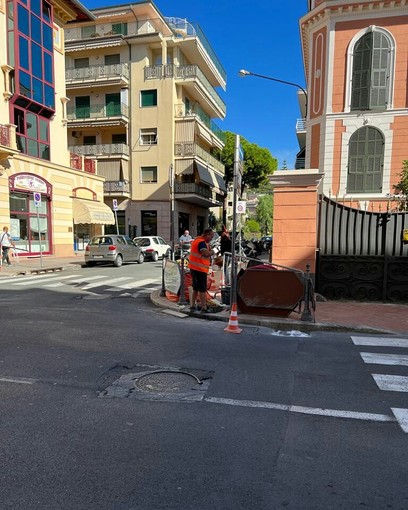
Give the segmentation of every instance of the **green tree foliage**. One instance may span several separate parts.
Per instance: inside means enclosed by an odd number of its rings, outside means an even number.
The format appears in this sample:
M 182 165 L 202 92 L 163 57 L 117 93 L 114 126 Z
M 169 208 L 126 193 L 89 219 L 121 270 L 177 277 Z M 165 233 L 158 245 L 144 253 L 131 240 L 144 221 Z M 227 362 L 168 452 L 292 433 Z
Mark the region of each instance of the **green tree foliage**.
M 248 219 L 243 227 L 243 232 L 245 240 L 246 239 L 250 239 L 259 235 L 260 231 L 260 226 L 258 222 L 254 219 Z
M 273 217 L 273 196 L 270 194 L 266 194 L 259 197 L 258 204 L 256 210 L 256 218 L 260 226 L 260 231 L 265 235 L 272 233 Z
M 403 166 L 402 170 L 400 174 L 400 181 L 394 186 L 395 192 L 403 196 L 403 197 L 399 205 L 399 209 L 403 211 L 408 210 L 408 160 L 403 160 Z
M 249 142 L 244 138 L 240 137 L 240 141 L 244 154 L 244 159 L 242 185 L 241 193 L 245 187 L 252 188 L 257 188 L 268 184 L 268 178 L 277 168 L 278 164 L 277 159 L 273 157 L 268 149 L 259 147 L 258 145 Z M 234 162 L 235 134 L 230 132 L 226 132 L 226 142 L 221 155 L 221 161 L 225 166 L 226 182 L 232 182 L 234 173 Z

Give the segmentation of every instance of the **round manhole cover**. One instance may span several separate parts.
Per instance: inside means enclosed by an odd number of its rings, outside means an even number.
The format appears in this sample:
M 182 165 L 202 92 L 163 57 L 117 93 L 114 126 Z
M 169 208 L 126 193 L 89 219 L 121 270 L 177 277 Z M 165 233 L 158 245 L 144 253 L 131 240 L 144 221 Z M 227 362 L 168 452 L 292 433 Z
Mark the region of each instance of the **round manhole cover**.
M 144 375 L 136 380 L 135 381 L 135 387 L 143 391 L 157 393 L 175 393 L 188 391 L 194 386 L 202 383 L 195 376 L 187 373 L 177 372 L 157 372 Z

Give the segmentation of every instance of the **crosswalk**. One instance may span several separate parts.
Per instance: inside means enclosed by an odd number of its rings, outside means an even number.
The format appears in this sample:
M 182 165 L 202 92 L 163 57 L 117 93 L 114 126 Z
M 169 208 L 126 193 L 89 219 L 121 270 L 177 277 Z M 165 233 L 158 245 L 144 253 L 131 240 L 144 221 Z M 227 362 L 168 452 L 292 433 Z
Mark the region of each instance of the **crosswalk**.
M 117 293 L 125 291 L 131 291 L 138 294 L 146 294 L 160 287 L 160 283 L 157 278 L 137 279 L 131 276 L 111 277 L 107 275 L 83 276 L 79 276 L 75 273 L 66 275 L 59 273 L 38 275 L 21 279 L 11 278 L 5 278 L 0 280 L 0 289 L 4 287 L 9 288 L 23 289 L 32 288 L 59 289 L 73 289 L 82 291 L 88 293 Z
M 360 355 L 365 364 L 372 365 L 372 371 L 371 375 L 379 389 L 382 391 L 402 393 L 408 393 L 408 338 L 373 337 L 353 336 L 351 338 L 355 346 L 361 349 Z M 393 413 L 400 426 L 404 432 L 408 433 L 408 408 L 394 407 L 390 407 Z M 393 373 L 376 373 L 380 371 L 377 367 L 384 367 L 381 371 L 386 372 L 388 371 Z M 376 352 L 367 352 L 368 348 L 376 349 Z M 399 352 L 394 351 L 399 348 Z

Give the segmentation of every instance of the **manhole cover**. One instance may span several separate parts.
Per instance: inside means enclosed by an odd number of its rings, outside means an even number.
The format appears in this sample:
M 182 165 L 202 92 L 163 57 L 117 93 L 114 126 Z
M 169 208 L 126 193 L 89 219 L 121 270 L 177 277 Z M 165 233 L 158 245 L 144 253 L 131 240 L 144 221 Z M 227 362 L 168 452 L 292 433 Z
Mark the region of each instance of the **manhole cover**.
M 176 372 L 159 372 L 147 374 L 134 381 L 135 385 L 139 390 L 156 393 L 173 393 L 184 392 L 191 389 L 194 386 L 201 383 L 198 378 L 188 373 Z

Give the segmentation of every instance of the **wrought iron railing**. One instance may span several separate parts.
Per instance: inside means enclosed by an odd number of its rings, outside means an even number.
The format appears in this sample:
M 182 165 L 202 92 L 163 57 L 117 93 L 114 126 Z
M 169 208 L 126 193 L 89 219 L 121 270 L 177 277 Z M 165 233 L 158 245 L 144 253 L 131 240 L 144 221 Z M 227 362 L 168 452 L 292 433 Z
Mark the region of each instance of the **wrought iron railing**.
M 304 118 L 300 119 L 297 119 L 296 126 L 296 133 L 306 131 L 306 119 Z
M 226 105 L 218 93 L 211 84 L 197 64 L 177 66 L 173 64 L 167 64 L 163 65 L 146 66 L 144 73 L 145 80 L 153 79 L 172 78 L 179 80 L 197 79 L 202 85 L 225 116 L 226 110 Z
M 10 136 L 10 130 L 8 126 L 2 125 L 0 123 L 0 145 L 6 147 L 11 147 L 10 141 L 11 143 Z
M 82 81 L 106 78 L 106 79 L 119 77 L 120 78 L 129 79 L 129 65 L 126 63 L 118 63 L 120 64 L 104 65 L 95 65 L 82 68 L 66 68 L 65 73 L 66 81 L 67 83 L 79 80 Z
M 69 148 L 70 152 L 80 155 L 105 156 L 104 155 L 110 156 L 111 155 L 129 155 L 129 148 L 127 144 L 121 143 L 115 144 L 104 144 L 88 145 L 84 145 L 70 146 Z
M 104 184 L 104 193 L 115 194 L 129 194 L 130 192 L 130 186 L 128 181 L 105 181 Z
M 223 174 L 225 173 L 225 167 L 222 162 L 217 159 L 197 144 L 193 142 L 176 142 L 174 148 L 174 152 L 175 156 L 184 157 L 199 157 L 211 166 L 218 171 Z
M 74 106 L 67 106 L 67 118 L 70 122 L 70 120 L 86 119 L 91 119 L 113 117 L 118 117 L 122 116 L 127 118 L 129 114 L 129 106 L 122 103 L 115 104 L 101 105 L 102 104 L 78 107 Z

